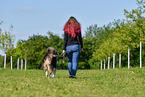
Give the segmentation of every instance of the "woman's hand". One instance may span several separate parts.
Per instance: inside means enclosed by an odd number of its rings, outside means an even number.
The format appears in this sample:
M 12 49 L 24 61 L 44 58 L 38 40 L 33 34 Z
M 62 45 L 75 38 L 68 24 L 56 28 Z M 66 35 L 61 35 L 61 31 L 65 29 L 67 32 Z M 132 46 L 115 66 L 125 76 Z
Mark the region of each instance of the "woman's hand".
M 65 53 L 65 50 L 63 50 L 63 53 Z
M 83 51 L 83 48 L 79 49 L 82 51 Z

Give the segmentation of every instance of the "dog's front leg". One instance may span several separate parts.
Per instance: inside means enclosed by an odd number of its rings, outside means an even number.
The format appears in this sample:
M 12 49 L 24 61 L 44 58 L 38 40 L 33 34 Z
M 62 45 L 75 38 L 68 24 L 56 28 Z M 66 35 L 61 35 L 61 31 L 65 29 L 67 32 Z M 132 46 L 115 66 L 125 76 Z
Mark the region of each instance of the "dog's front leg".
M 56 73 L 57 69 L 55 68 L 53 68 L 53 78 L 55 78 Z
M 52 78 L 51 77 L 51 73 L 48 74 L 48 71 L 46 69 L 46 77 Z
M 51 75 L 52 71 L 50 67 L 51 66 L 48 66 L 49 76 L 50 79 L 51 77 Z
M 51 73 L 49 73 L 49 78 L 51 78 Z
M 46 69 L 46 77 L 48 77 L 48 71 Z
M 49 78 L 51 78 L 51 70 L 49 70 Z

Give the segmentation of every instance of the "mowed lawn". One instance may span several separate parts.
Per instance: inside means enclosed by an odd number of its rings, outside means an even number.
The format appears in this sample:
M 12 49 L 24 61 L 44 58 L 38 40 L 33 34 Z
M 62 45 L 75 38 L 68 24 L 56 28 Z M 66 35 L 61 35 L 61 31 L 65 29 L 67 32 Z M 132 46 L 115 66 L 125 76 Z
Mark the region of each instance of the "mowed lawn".
M 117 69 L 103 70 L 78 70 L 77 75 L 77 79 L 70 79 L 69 77 L 68 70 L 57 70 L 57 73 L 56 78 L 53 78 L 49 79 L 45 77 L 45 72 L 41 70 L 22 70 L 12 69 L 14 70 L 8 69 L 0 69 L 0 97 L 77 97 L 86 97 L 90 96 L 97 97 L 145 97 L 145 68 L 133 68 L 129 69 L 125 68 L 119 69 L 115 68 Z

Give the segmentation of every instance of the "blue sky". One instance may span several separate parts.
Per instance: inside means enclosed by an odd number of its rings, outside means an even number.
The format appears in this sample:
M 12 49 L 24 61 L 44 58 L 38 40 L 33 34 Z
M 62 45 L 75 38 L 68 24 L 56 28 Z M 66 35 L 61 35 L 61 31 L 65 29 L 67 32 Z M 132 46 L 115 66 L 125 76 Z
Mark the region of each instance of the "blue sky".
M 81 24 L 82 28 L 82 32 L 83 36 L 85 34 L 85 30 L 91 25 L 97 24 L 99 26 L 107 25 L 109 22 L 113 22 L 115 18 L 116 19 L 125 19 L 124 12 L 123 10 L 126 9 L 130 11 L 133 9 L 137 8 L 136 0 L 0 0 L 0 21 L 3 21 L 3 23 L 0 27 L 3 30 L 9 30 L 11 23 L 14 27 L 12 32 L 11 32 L 16 38 L 15 43 L 20 39 L 27 40 L 29 36 L 31 36 L 38 33 L 42 35 L 47 35 L 47 32 L 50 31 L 61 36 L 62 33 L 63 35 L 63 27 L 66 22 L 69 18 L 70 16 L 74 16 Z M 0 51 L 0 55 L 1 53 L 3 56 L 3 51 Z

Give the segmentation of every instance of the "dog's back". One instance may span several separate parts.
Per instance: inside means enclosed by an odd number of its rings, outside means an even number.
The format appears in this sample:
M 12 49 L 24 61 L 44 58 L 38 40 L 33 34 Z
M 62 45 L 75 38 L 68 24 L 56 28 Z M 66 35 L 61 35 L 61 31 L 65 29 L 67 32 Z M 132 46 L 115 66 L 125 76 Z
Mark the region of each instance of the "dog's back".
M 44 58 L 44 61 L 43 66 L 45 67 L 42 69 L 46 71 L 46 74 L 48 69 L 49 73 L 49 76 L 51 76 L 52 71 L 53 73 L 53 77 L 55 77 L 56 73 L 57 68 L 56 70 L 57 64 L 58 56 L 56 51 L 57 50 L 51 47 L 48 47 L 47 50 L 46 54 L 47 53 Z M 47 76 L 48 74 L 45 75 Z

